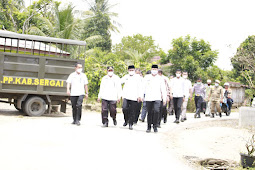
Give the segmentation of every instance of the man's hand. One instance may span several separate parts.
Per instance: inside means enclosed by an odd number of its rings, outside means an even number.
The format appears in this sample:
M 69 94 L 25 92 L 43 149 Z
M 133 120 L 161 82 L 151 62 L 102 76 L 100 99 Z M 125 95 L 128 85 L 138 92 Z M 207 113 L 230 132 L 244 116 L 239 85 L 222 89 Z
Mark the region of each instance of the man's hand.
M 120 99 L 119 100 L 118 98 L 117 103 L 120 103 Z
M 173 95 L 170 95 L 171 101 L 173 99 Z
M 67 95 L 70 96 L 70 90 L 67 90 Z
M 166 101 L 163 101 L 163 105 L 165 106 L 167 104 Z
M 139 104 L 141 101 L 142 103 L 142 98 L 140 97 L 139 96 L 137 100 Z
M 220 99 L 220 103 L 223 103 L 223 99 Z
M 185 97 L 183 97 L 183 103 L 185 101 Z
M 100 103 L 101 99 L 99 98 L 98 97 L 97 102 Z
M 171 97 L 167 97 L 166 103 L 167 101 L 167 103 L 171 100 L 169 98 Z
M 85 99 L 88 99 L 88 94 L 85 94 Z

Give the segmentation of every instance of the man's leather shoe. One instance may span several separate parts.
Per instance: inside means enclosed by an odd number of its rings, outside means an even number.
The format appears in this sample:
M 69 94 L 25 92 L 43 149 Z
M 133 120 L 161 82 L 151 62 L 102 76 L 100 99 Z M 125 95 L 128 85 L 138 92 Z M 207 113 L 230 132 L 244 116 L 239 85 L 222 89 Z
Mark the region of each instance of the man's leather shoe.
M 222 113 L 219 113 L 219 116 L 222 117 Z
M 72 124 L 76 124 L 75 120 L 74 122 L 73 120 Z
M 103 126 L 104 127 L 108 127 L 108 123 L 104 123 Z
M 148 127 L 146 131 L 148 133 L 152 132 L 151 131 L 151 126 L 148 126 Z
M 155 133 L 159 132 L 158 131 L 157 127 L 153 127 Z
M 80 122 L 78 120 L 76 123 L 77 126 L 80 126 Z
M 188 120 L 186 119 L 188 118 L 184 118 L 184 121 Z
M 214 118 L 214 113 L 212 113 L 210 117 L 213 118 Z
M 133 129 L 132 125 L 129 125 L 129 130 L 133 130 Z
M 127 126 L 127 122 L 124 122 L 123 126 Z
M 181 122 L 184 122 L 184 119 L 182 117 Z
M 116 119 L 113 119 L 113 123 L 116 127 L 117 123 Z
M 139 121 L 144 122 L 144 120 L 143 119 L 139 119 Z

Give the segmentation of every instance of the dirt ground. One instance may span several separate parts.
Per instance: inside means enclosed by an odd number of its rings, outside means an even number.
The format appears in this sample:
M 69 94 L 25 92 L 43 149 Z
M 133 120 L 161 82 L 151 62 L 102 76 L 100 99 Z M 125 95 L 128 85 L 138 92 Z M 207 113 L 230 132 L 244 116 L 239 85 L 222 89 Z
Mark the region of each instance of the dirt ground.
M 232 113 L 230 117 L 223 116 L 222 118 L 217 117 L 213 119 L 204 116 L 200 119 L 194 119 L 192 114 L 188 114 L 188 120 L 178 125 L 173 123 L 174 117 L 170 116 L 167 123 L 162 125 L 157 134 L 154 133 L 146 134 L 146 123 L 139 122 L 132 131 L 121 125 L 124 123 L 122 112 L 117 115 L 118 126 L 113 126 L 111 118 L 109 128 L 103 128 L 101 124 L 101 115 L 95 112 L 83 111 L 81 126 L 72 125 L 71 110 L 69 106 L 67 115 L 62 113 L 58 114 L 43 115 L 42 117 L 31 117 L 25 116 L 14 109 L 14 107 L 1 103 L 0 106 L 0 169 L 9 170 L 51 170 L 88 169 L 92 170 L 105 169 L 145 169 L 149 170 L 162 169 L 175 169 L 179 170 L 192 169 L 202 169 L 195 164 L 199 160 L 207 158 L 217 158 L 239 162 L 239 154 L 245 142 L 245 138 L 250 135 L 247 129 L 238 129 L 238 113 Z

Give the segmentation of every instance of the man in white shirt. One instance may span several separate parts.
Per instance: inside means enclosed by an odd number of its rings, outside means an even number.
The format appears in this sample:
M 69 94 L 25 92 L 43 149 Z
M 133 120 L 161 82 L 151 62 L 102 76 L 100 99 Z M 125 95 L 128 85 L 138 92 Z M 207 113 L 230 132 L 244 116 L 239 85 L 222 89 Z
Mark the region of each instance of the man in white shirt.
M 121 84 L 119 76 L 118 76 L 114 74 L 114 70 L 112 66 L 108 66 L 107 69 L 107 75 L 105 75 L 102 79 L 98 96 L 98 101 L 99 103 L 102 98 L 102 109 L 101 113 L 102 117 L 102 122 L 104 127 L 108 127 L 108 109 L 110 112 L 110 116 L 112 117 L 114 125 L 116 126 L 117 125 L 116 116 L 117 110 L 116 112 L 117 102 L 119 103 L 121 96 Z
M 182 76 L 184 80 L 185 86 L 184 88 L 185 92 L 185 99 L 182 106 L 181 122 L 185 122 L 183 121 L 187 120 L 186 113 L 189 96 L 191 99 L 192 95 L 192 86 L 191 82 L 188 78 L 188 73 L 187 71 L 183 71 Z
M 166 100 L 167 94 L 165 84 L 163 80 L 158 74 L 158 65 L 152 65 L 151 72 L 151 74 L 145 76 L 144 81 L 145 99 L 148 112 L 147 119 L 148 126 L 146 131 L 147 133 L 151 132 L 151 125 L 153 125 L 154 132 L 158 132 L 157 128 L 158 118 L 160 110 L 161 101 L 163 98 L 163 102 L 164 106 L 166 104 Z
M 88 96 L 88 81 L 86 76 L 83 72 L 82 74 L 82 64 L 80 63 L 76 63 L 75 68 L 75 72 L 71 73 L 66 81 L 67 83 L 67 93 L 70 97 L 71 102 L 72 104 L 73 122 L 72 124 L 80 125 L 80 123 L 82 112 L 82 105 L 84 97 L 84 95 L 87 100 Z M 85 93 L 86 90 L 86 95 Z
M 126 126 L 128 123 L 129 125 L 129 129 L 132 130 L 133 130 L 133 123 L 134 123 L 136 118 L 136 114 L 138 103 L 142 102 L 142 98 L 143 94 L 142 87 L 141 79 L 140 75 L 136 74 L 135 73 L 135 69 L 134 65 L 130 65 L 129 67 L 128 65 L 128 70 L 129 74 L 125 75 L 122 79 L 121 77 L 121 84 L 124 84 L 123 91 L 123 106 L 122 106 L 124 117 L 125 122 L 124 122 L 123 126 Z
M 182 70 L 178 69 L 176 71 L 176 77 L 171 80 L 170 89 L 170 95 L 171 99 L 173 99 L 175 114 L 176 118 L 177 119 L 173 122 L 178 124 L 181 121 L 179 121 L 182 110 L 181 111 L 182 104 L 185 99 L 185 84 L 184 80 L 181 76 L 181 71 Z
M 161 102 L 161 106 L 158 122 L 158 128 L 162 127 L 160 126 L 162 118 L 164 119 L 164 123 L 168 122 L 167 121 L 167 103 L 164 106 L 163 103 L 163 98 Z M 164 77 L 163 72 L 160 68 L 158 71 L 158 75 L 162 77 L 165 84 L 167 95 L 166 102 L 170 102 L 169 101 L 170 95 L 169 83 L 168 85 L 169 82 L 169 80 L 165 75 Z

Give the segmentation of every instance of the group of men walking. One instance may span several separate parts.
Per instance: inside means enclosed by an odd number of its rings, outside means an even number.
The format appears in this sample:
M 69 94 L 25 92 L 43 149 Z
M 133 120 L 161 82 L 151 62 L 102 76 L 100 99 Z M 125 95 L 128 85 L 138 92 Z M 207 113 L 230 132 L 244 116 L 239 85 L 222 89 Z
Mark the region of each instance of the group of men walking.
M 208 79 L 206 86 L 202 84 L 201 79 L 198 79 L 193 88 L 191 82 L 188 78 L 188 72 L 186 71 L 176 70 L 176 77 L 170 77 L 170 81 L 165 75 L 164 77 L 162 70 L 158 69 L 158 65 L 152 65 L 151 70 L 143 77 L 139 68 L 137 70 L 133 64 L 128 67 L 128 74 L 121 78 L 114 74 L 114 70 L 113 66 L 107 66 L 107 74 L 102 78 L 97 101 L 102 103 L 102 109 L 101 113 L 102 117 L 102 125 L 107 128 L 109 123 L 108 116 L 109 111 L 115 126 L 117 125 L 116 116 L 117 111 L 116 110 L 117 105 L 123 98 L 122 109 L 124 116 L 124 122 L 123 126 L 128 126 L 129 130 L 133 130 L 133 125 L 137 123 L 138 119 L 143 122 L 144 122 L 147 112 L 147 128 L 146 132 L 151 132 L 152 127 L 154 132 L 158 132 L 162 119 L 166 124 L 167 120 L 167 115 L 175 113 L 175 119 L 174 123 L 179 123 L 187 120 L 186 111 L 189 98 L 191 99 L 194 92 L 195 96 L 196 111 L 195 118 L 200 118 L 201 107 L 202 103 L 207 102 L 207 111 L 210 105 L 211 105 L 211 117 L 214 117 L 215 109 L 215 105 L 221 117 L 220 104 L 221 103 L 225 94 L 231 99 L 231 92 L 229 88 L 226 93 L 220 85 L 218 80 L 216 80 L 215 86 L 211 87 L 211 83 Z M 76 64 L 75 72 L 70 75 L 67 80 L 67 92 L 71 99 L 73 112 L 73 124 L 80 125 L 82 100 L 83 101 L 84 96 L 88 98 L 88 81 L 86 75 L 82 71 L 82 64 Z M 141 107 L 142 109 L 141 119 L 139 119 Z

